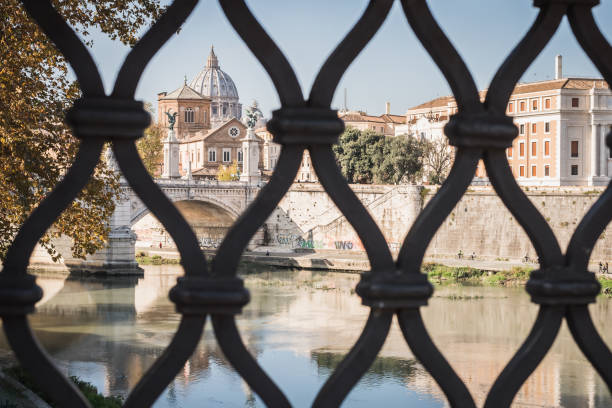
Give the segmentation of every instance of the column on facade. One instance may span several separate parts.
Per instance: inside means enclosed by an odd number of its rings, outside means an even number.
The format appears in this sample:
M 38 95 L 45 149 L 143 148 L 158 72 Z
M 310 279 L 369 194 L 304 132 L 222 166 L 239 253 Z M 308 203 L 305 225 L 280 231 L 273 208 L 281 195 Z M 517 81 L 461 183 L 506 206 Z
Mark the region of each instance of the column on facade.
M 600 176 L 608 176 L 608 154 L 606 146 L 606 135 L 608 127 L 607 125 L 599 125 L 598 139 L 600 147 L 600 164 L 599 168 L 600 172 L 599 171 Z
M 590 173 L 591 179 L 600 175 L 600 150 L 599 125 L 593 123 L 591 127 L 590 150 Z

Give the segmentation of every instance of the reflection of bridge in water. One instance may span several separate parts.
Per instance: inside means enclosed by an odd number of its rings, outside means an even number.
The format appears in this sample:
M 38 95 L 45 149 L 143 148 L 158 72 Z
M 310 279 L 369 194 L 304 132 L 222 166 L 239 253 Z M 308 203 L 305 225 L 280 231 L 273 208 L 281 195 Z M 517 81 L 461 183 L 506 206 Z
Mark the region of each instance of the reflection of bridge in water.
M 93 377 L 103 377 L 105 383 L 98 385 L 101 391 L 108 395 L 126 395 L 160 356 L 171 340 L 177 328 L 180 317 L 174 310 L 174 304 L 168 300 L 168 292 L 176 283 L 176 269 L 173 274 L 145 274 L 144 278 L 130 277 L 92 278 L 56 278 L 38 277 L 37 282 L 44 290 L 45 296 L 37 306 L 37 312 L 31 316 L 30 320 L 36 336 L 45 348 L 68 375 L 74 375 L 83 367 L 93 371 Z M 211 366 L 220 366 L 232 371 L 210 332 L 211 325 L 207 325 L 205 339 L 190 358 L 169 389 L 178 386 L 185 388 L 195 378 L 210 370 Z M 249 348 L 256 357 L 259 353 L 257 347 L 258 341 L 251 335 L 244 338 L 246 344 L 255 343 Z M 4 337 L 0 337 L 0 349 L 10 349 Z

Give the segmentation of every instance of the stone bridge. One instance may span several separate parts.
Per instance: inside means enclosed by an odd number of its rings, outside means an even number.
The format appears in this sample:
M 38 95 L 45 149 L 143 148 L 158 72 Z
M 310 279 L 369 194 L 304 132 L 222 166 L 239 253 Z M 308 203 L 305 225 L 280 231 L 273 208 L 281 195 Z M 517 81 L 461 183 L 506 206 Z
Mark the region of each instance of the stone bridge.
M 169 199 L 173 202 L 197 201 L 207 203 L 228 213 L 235 220 L 253 200 L 261 188 L 259 185 L 252 185 L 242 182 L 230 182 L 204 181 L 180 179 L 155 179 L 158 185 Z M 131 228 L 145 216 L 149 214 L 149 210 L 139 198 L 129 185 L 125 184 L 122 189 L 129 205 L 129 224 Z M 122 224 L 127 225 L 126 214 L 122 214 Z M 124 207 L 117 211 L 125 211 Z

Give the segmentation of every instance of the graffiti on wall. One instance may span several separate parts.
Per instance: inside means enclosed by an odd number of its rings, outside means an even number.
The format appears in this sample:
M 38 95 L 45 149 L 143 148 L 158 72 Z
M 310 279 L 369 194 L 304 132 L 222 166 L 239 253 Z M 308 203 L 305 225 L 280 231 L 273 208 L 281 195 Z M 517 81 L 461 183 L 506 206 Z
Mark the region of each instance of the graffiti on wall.
M 299 248 L 312 249 L 320 249 L 324 248 L 324 245 L 322 241 L 316 241 L 312 239 L 305 239 L 301 237 L 299 237 L 297 241 L 297 245 Z
M 203 248 L 218 248 L 221 244 L 223 240 L 223 238 L 202 237 L 200 239 L 200 247 Z
M 335 249 L 346 250 L 352 250 L 353 248 L 353 242 L 351 241 L 334 241 L 334 243 Z
M 278 234 L 276 239 L 278 244 L 282 246 L 294 247 L 295 242 L 301 237 L 297 235 L 293 234 Z

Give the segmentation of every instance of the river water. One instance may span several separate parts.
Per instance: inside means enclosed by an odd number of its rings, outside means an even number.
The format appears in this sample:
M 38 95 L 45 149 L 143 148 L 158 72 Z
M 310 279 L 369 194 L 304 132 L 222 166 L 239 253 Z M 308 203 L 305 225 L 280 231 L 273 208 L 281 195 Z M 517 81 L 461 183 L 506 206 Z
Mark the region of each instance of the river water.
M 37 336 L 65 374 L 75 375 L 94 384 L 105 395 L 127 395 L 171 340 L 180 319 L 166 295 L 182 271 L 177 265 L 147 266 L 143 278 L 71 278 L 43 275 L 37 279 L 45 294 L 30 322 Z M 276 271 L 244 276 L 252 300 L 237 320 L 244 341 L 250 351 L 286 394 L 295 407 L 310 407 L 318 390 L 357 339 L 364 325 L 369 309 L 363 306 L 354 291 L 359 275 L 302 271 Z M 435 342 L 464 381 L 480 407 L 492 383 L 529 332 L 538 310 L 521 288 L 504 288 L 446 285 L 437 287 L 429 306 L 422 309 L 425 323 Z M 519 407 L 611 407 L 612 399 L 606 386 L 578 349 L 564 324 L 556 343 L 542 363 L 523 386 L 512 405 Z M 391 332 L 377 360 L 344 402 L 345 407 L 406 407 L 443 407 L 447 404 L 439 388 L 411 353 L 395 321 Z M 202 341 L 183 369 L 156 402 L 155 407 L 258 407 L 264 405 L 226 361 L 214 338 L 211 325 L 207 323 Z M 612 344 L 612 327 L 604 323 L 612 321 L 612 301 L 600 297 L 598 304 L 590 306 L 595 324 L 608 344 Z M 6 339 L 0 337 L 0 348 L 7 349 Z

